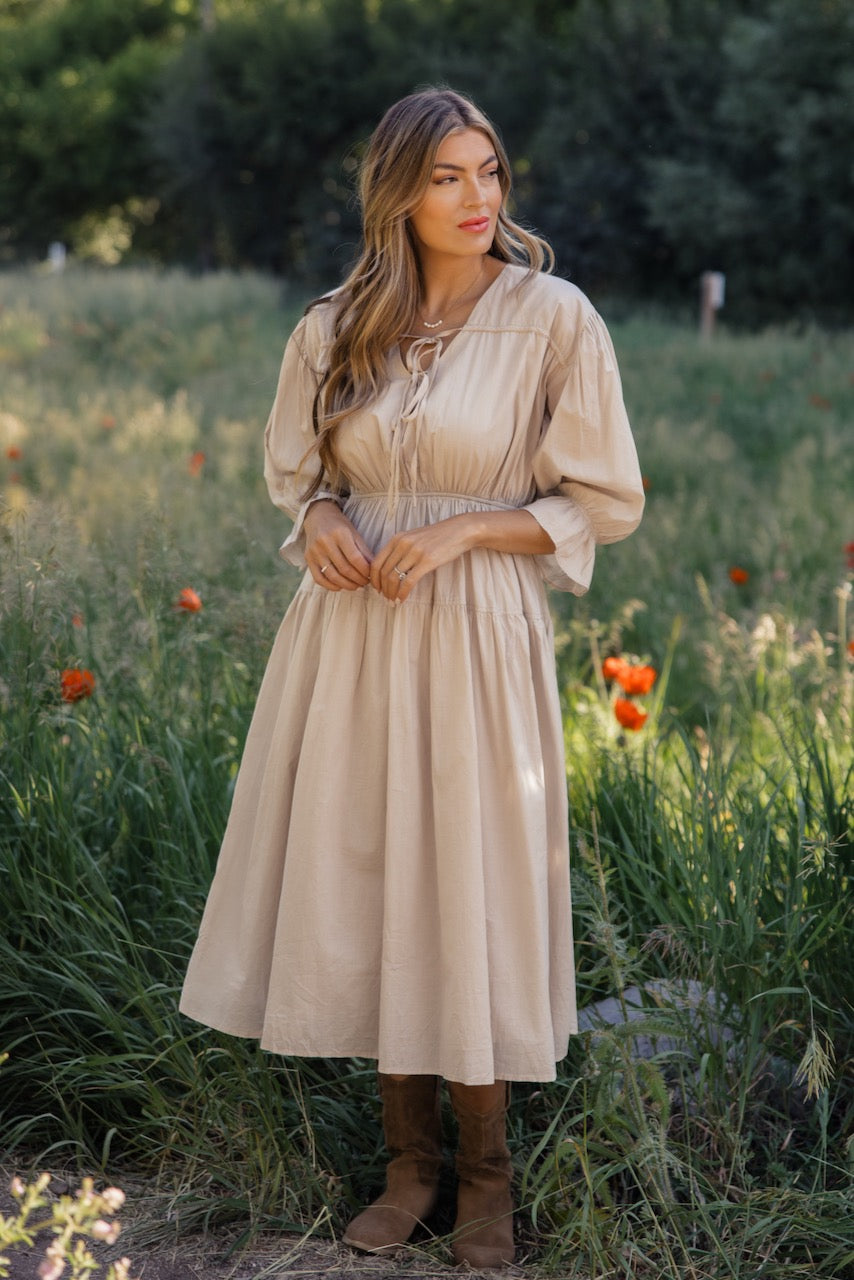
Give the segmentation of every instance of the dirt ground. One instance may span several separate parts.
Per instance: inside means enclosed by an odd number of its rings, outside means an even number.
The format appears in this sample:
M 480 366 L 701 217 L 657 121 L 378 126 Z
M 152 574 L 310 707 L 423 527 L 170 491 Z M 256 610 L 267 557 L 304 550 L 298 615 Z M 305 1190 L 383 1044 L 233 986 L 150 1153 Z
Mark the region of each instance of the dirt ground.
M 261 1280 L 268 1277 L 272 1280 L 322 1280 L 326 1277 L 350 1280 L 447 1280 L 460 1274 L 449 1265 L 444 1267 L 414 1250 L 400 1250 L 393 1257 L 374 1258 L 363 1255 L 335 1242 L 305 1241 L 297 1237 L 282 1237 L 277 1244 L 255 1248 L 236 1261 L 222 1262 L 208 1243 L 189 1241 L 179 1248 L 165 1250 L 158 1248 L 134 1249 L 130 1241 L 126 1245 L 132 1261 L 130 1276 L 137 1280 Z M 43 1246 L 31 1250 L 19 1249 L 10 1254 L 10 1280 L 38 1280 L 38 1266 L 44 1258 Z M 522 1267 L 515 1266 L 499 1272 L 465 1272 L 471 1278 L 523 1277 Z M 92 1250 L 103 1259 L 103 1269 L 94 1276 L 105 1276 L 108 1258 L 117 1256 L 117 1249 Z
M 349 1280 L 449 1280 L 462 1274 L 473 1280 L 515 1280 L 525 1275 L 521 1265 L 490 1272 L 456 1271 L 449 1260 L 445 1266 L 416 1245 L 379 1257 L 364 1255 L 336 1241 L 293 1235 L 265 1235 L 237 1257 L 225 1258 L 230 1241 L 210 1236 L 190 1238 L 170 1247 L 141 1243 L 146 1223 L 135 1223 L 126 1212 L 121 1215 L 126 1228 L 118 1244 L 111 1246 L 90 1246 L 102 1269 L 94 1273 L 94 1280 L 105 1276 L 108 1262 L 125 1254 L 131 1258 L 130 1274 L 134 1280 L 298 1280 L 322 1280 L 326 1277 Z M 10 1263 L 9 1280 L 39 1280 L 38 1268 L 45 1256 L 44 1251 L 52 1236 L 45 1232 L 31 1248 L 4 1249 Z M 17 1206 L 7 1190 L 14 1171 L 0 1165 L 0 1215 L 9 1216 Z M 61 1175 L 55 1175 L 49 1191 L 58 1196 L 76 1189 L 80 1180 L 70 1183 Z

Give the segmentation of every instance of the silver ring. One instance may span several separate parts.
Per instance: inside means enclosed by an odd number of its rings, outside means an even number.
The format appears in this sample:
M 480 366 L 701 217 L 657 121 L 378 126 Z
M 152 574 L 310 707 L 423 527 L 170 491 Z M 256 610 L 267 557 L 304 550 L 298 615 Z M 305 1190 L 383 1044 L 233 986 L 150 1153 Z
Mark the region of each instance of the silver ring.
M 327 564 L 321 567 L 320 570 L 321 574 L 325 575 L 329 567 L 331 562 L 327 562 Z
M 401 571 L 398 566 L 394 566 L 394 570 L 398 575 L 398 576 L 401 581 L 407 577 L 407 571 Z

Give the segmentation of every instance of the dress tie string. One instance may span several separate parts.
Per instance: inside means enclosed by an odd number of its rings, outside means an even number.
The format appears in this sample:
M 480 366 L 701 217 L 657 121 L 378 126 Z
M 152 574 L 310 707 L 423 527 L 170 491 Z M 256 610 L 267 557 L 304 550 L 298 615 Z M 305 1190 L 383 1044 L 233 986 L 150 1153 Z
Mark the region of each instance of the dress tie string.
M 402 449 L 405 437 L 412 436 L 412 450 L 409 465 L 411 494 L 415 497 L 418 479 L 418 447 L 421 427 L 423 420 L 423 407 L 430 385 L 430 374 L 442 352 L 442 338 L 437 336 L 427 336 L 416 339 L 410 347 L 405 358 L 405 363 L 409 376 L 403 407 L 398 420 L 392 428 L 390 467 L 390 480 L 388 494 L 388 515 L 391 519 L 396 512 L 401 489 L 403 464 Z M 429 357 L 425 366 L 425 357 Z

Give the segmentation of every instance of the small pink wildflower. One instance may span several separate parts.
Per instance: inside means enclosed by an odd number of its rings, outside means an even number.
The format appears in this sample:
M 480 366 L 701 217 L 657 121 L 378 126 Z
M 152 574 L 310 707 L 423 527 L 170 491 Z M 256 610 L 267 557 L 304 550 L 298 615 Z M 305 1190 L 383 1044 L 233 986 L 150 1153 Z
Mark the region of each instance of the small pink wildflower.
M 98 1219 L 92 1223 L 90 1230 L 93 1238 L 97 1240 L 112 1244 L 117 1240 L 120 1233 L 120 1224 L 116 1222 L 111 1223 L 104 1219 Z
M 61 1245 L 50 1245 L 47 1250 L 45 1259 L 40 1263 L 37 1273 L 41 1280 L 59 1280 L 65 1268 L 65 1261 L 62 1255 Z

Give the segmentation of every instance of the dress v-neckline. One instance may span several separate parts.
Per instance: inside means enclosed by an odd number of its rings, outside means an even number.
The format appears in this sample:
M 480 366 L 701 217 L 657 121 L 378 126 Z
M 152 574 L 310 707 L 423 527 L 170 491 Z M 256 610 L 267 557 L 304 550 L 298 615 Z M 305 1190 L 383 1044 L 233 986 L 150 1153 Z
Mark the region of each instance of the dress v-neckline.
M 466 320 L 463 324 L 424 335 L 406 335 L 412 338 L 409 350 L 426 338 L 436 340 L 435 353 L 426 369 L 431 369 L 445 355 L 459 335 L 472 326 L 475 316 L 486 298 L 491 294 L 505 274 L 507 269 L 511 264 L 505 262 L 496 275 L 474 304 Z M 399 341 L 391 350 L 390 354 L 398 369 L 397 377 L 410 377 L 425 370 L 410 368 Z

